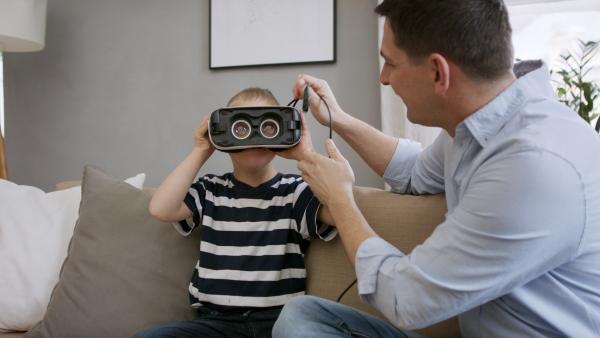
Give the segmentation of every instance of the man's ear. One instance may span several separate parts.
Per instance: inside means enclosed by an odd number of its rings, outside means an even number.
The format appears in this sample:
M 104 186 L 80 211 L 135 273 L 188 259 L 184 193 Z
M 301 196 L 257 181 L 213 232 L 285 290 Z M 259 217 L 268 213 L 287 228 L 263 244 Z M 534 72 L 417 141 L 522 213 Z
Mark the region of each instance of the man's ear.
M 445 93 L 448 89 L 450 85 L 450 67 L 449 63 L 447 59 L 441 55 L 437 53 L 432 53 L 429 57 L 427 61 L 433 73 L 433 79 L 434 90 L 436 94 L 441 94 Z

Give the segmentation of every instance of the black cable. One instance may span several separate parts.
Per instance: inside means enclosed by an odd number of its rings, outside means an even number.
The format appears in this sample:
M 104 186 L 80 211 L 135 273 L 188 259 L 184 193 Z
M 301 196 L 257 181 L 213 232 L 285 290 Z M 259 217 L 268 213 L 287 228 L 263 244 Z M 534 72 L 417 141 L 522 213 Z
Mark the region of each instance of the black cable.
M 317 94 L 319 97 L 323 102 L 325 104 L 329 114 L 329 139 L 332 139 L 332 115 L 329 107 L 327 103 L 322 96 L 317 93 Z
M 356 285 L 357 279 L 355 279 L 340 295 L 336 301 L 337 302 L 339 303 L 342 298 L 352 286 L 354 286 L 355 283 Z

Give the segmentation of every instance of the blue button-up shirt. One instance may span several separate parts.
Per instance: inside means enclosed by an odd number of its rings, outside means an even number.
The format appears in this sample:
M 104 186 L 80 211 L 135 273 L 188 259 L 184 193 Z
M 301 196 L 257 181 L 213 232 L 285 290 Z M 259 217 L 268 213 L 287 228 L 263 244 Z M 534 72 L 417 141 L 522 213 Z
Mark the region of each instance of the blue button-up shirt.
M 466 337 L 494 337 L 549 336 L 600 337 L 600 136 L 572 110 L 557 101 L 550 86 L 548 68 L 544 65 L 520 78 L 487 105 L 459 124 L 454 138 L 443 131 L 433 144 L 422 151 L 418 143 L 400 139 L 394 156 L 383 177 L 396 193 L 433 194 L 445 192 L 448 208 L 445 220 L 424 243 L 407 255 L 379 238 L 369 239 L 361 245 L 355 259 L 361 297 L 378 309 L 398 326 L 410 329 L 424 327 L 458 314 L 462 334 Z

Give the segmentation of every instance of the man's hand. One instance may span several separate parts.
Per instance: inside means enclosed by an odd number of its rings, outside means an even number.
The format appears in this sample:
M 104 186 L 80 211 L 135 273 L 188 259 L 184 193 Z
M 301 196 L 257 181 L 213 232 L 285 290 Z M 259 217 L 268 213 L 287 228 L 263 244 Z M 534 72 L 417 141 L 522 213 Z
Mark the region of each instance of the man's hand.
M 309 83 L 310 107 L 311 113 L 320 124 L 328 126 L 330 121 L 329 113 L 324 102 L 325 100 L 331 111 L 331 117 L 333 130 L 351 147 L 359 154 L 359 156 L 382 178 L 394 154 L 398 143 L 398 138 L 386 134 L 361 120 L 353 117 L 342 110 L 338 104 L 328 84 L 325 80 L 320 79 L 307 75 L 298 75 L 292 89 L 294 98 L 304 98 L 304 89 Z
M 330 117 L 326 106 L 323 100 L 325 100 L 330 108 L 334 123 L 343 113 L 336 100 L 328 84 L 325 80 L 320 79 L 307 75 L 302 74 L 297 76 L 294 84 L 292 90 L 294 98 L 304 99 L 304 90 L 307 84 L 309 84 L 310 106 L 310 111 L 319 123 L 325 126 L 329 126 Z
M 345 204 L 354 199 L 352 188 L 355 180 L 353 171 L 348 162 L 341 154 L 335 145 L 332 139 L 326 140 L 326 148 L 330 159 L 315 152 L 306 151 L 302 153 L 298 165 L 298 169 L 302 172 L 302 176 L 321 203 L 327 206 L 331 209 L 336 203 Z
M 352 264 L 355 265 L 357 252 L 362 243 L 369 238 L 379 237 L 369 225 L 355 203 L 353 194 L 354 174 L 348 162 L 340 153 L 333 141 L 329 139 L 326 143 L 326 148 L 330 159 L 315 152 L 305 152 L 302 159 L 298 164 L 298 169 L 303 172 L 302 177 L 309 185 L 315 195 L 323 205 L 327 206 L 327 210 L 339 232 L 343 245 Z

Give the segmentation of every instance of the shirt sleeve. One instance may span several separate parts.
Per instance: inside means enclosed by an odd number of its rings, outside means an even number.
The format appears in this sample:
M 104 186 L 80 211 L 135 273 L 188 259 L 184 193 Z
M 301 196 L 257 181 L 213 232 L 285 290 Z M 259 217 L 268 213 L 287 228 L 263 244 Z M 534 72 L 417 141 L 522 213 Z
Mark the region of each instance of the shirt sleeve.
M 444 139 L 448 134 L 442 131 L 433 143 L 423 150 L 421 150 L 421 144 L 417 142 L 405 139 L 400 139 L 398 143 L 394 154 L 383 176 L 384 181 L 391 187 L 391 191 L 396 193 L 420 195 L 421 194 L 436 194 L 444 191 L 443 161 Z
M 185 236 L 189 235 L 195 228 L 201 225 L 202 219 L 202 211 L 206 194 L 204 185 L 200 178 L 197 183 L 192 184 L 183 201 L 192 213 L 192 218 L 172 223 L 179 233 Z
M 446 219 L 425 242 L 406 255 L 380 238 L 368 239 L 360 247 L 355 258 L 360 298 L 378 309 L 397 326 L 409 329 L 421 328 L 454 316 L 511 292 L 516 288 L 573 259 L 578 253 L 585 227 L 585 196 L 580 177 L 571 164 L 551 153 L 541 150 L 518 151 L 509 156 L 489 159 L 478 168 L 465 190 L 459 193 L 460 201 L 457 207 L 448 213 Z
M 315 237 L 328 241 L 334 238 L 338 232 L 336 227 L 324 223 L 317 220 L 317 213 L 321 205 L 320 201 L 315 197 L 312 191 L 306 182 L 302 181 L 296 188 L 295 195 L 296 196 L 293 209 L 293 216 L 296 222 L 298 231 L 304 238 Z

